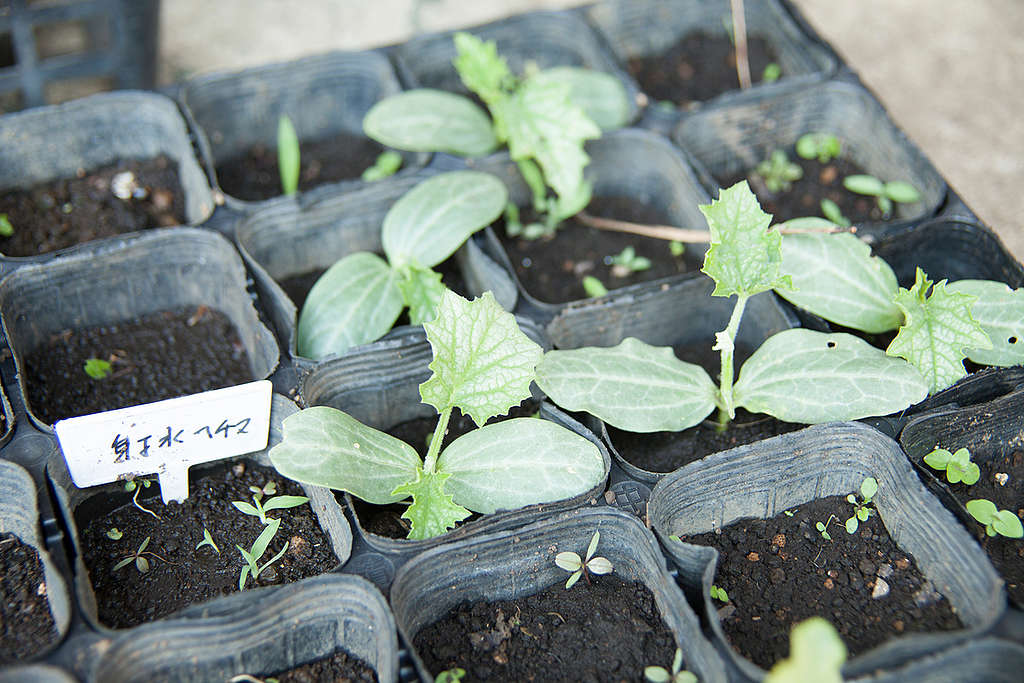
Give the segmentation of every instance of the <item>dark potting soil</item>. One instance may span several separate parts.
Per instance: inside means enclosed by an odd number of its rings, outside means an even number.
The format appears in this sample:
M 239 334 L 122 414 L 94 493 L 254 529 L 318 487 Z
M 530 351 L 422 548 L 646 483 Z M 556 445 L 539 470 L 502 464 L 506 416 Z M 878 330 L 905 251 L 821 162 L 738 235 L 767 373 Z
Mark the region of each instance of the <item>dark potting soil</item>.
M 2 533 L 0 537 L 0 602 L 0 664 L 11 664 L 28 659 L 59 638 L 59 634 L 52 616 L 47 598 L 47 586 L 38 553 L 11 533 Z
M 249 549 L 265 527 L 256 516 L 244 514 L 232 505 L 232 501 L 252 502 L 251 486 L 262 487 L 272 481 L 277 485 L 276 495 L 304 495 L 300 487 L 273 470 L 244 461 L 202 476 L 194 472 L 189 485 L 189 497 L 182 503 L 162 504 L 158 484 L 145 489 L 138 502 L 157 515 L 160 519 L 132 505 L 131 494 L 99 495 L 85 501 L 75 509 L 83 557 L 95 595 L 100 622 L 112 628 L 126 628 L 158 619 L 193 604 L 237 591 L 241 569 L 246 564 L 236 545 Z M 286 583 L 331 571 L 338 563 L 331 546 L 309 505 L 269 512 L 269 517 L 281 519 L 281 526 L 259 564 L 275 556 L 287 542 L 289 547 L 284 556 L 259 574 L 258 580 L 247 579 L 246 588 Z M 113 566 L 137 550 L 146 538 L 150 538 L 145 555 L 151 569 L 143 574 L 133 562 L 116 570 Z M 220 552 L 206 545 L 197 549 L 206 528 Z M 113 541 L 107 534 L 114 527 L 122 532 L 121 538 Z
M 962 483 L 948 485 L 943 472 L 934 471 L 936 477 L 947 484 L 953 494 L 964 506 L 968 500 L 985 499 L 992 501 L 1000 509 L 1008 509 L 1024 520 L 1024 451 L 997 454 L 990 459 L 975 461 L 980 471 L 979 481 L 969 486 Z M 972 519 L 968 528 L 988 555 L 993 564 L 1005 581 L 1008 595 L 1018 606 L 1024 606 L 1024 540 L 1007 538 L 1000 535 L 988 537 L 983 526 Z M 1004 479 L 1002 475 L 1006 475 L 1004 485 L 998 482 Z
M 16 190 L 0 195 L 0 214 L 6 214 L 15 232 L 9 237 L 0 237 L 0 252 L 8 256 L 30 256 L 54 251 L 92 240 L 152 228 L 185 224 L 184 193 L 179 182 L 176 162 L 162 156 L 149 160 L 126 160 L 88 172 L 80 168 L 77 177 L 48 182 L 26 190 Z M 128 172 L 134 180 L 122 182 L 113 182 L 115 177 Z M 125 196 L 132 194 L 126 200 L 115 195 L 115 189 Z
M 717 531 L 683 538 L 686 542 L 715 547 L 721 553 L 714 584 L 727 591 L 729 603 L 719 608 L 718 616 L 733 648 L 762 668 L 770 668 L 774 662 L 788 655 L 790 628 L 811 616 L 823 616 L 837 628 L 852 657 L 905 633 L 946 631 L 964 628 L 949 604 L 915 566 L 913 558 L 895 545 L 876 512 L 851 535 L 844 530 L 845 520 L 853 514 L 853 507 L 841 495 L 812 501 L 768 520 L 744 519 Z M 814 526 L 818 521 L 825 523 L 832 540 L 825 540 Z
M 670 102 L 683 107 L 710 99 L 730 90 L 738 90 L 740 86 L 736 70 L 735 48 L 727 36 L 713 36 L 703 32 L 696 32 L 687 35 L 663 52 L 653 55 L 634 57 L 628 60 L 627 69 L 637 81 L 642 91 L 654 102 Z M 765 68 L 770 63 L 778 61 L 775 51 L 767 41 L 757 36 L 748 36 L 748 58 L 753 83 L 760 82 Z
M 840 158 L 832 160 L 824 165 L 815 159 L 805 160 L 796 155 L 792 148 L 786 151 L 790 161 L 799 165 L 803 171 L 802 178 L 792 182 L 791 189 L 773 193 L 765 186 L 763 180 L 751 169 L 747 172 L 716 179 L 722 187 L 727 188 L 742 180 L 747 180 L 750 187 L 755 193 L 763 210 L 773 216 L 773 224 L 800 217 L 823 216 L 820 205 L 822 199 L 830 199 L 838 205 L 843 215 L 855 225 L 859 223 L 884 221 L 892 218 L 883 215 L 873 197 L 853 193 L 843 187 L 843 178 L 851 175 L 867 173 L 864 169 L 852 161 Z
M 37 416 L 48 424 L 70 417 L 126 407 L 253 381 L 248 355 L 234 327 L 225 315 L 204 306 L 196 308 L 151 314 L 132 321 L 79 330 L 69 330 L 53 336 L 46 344 L 29 353 L 26 358 L 26 383 L 29 403 Z M 93 379 L 83 369 L 88 358 L 109 360 L 112 373 L 103 379 Z
M 497 224 L 496 231 L 525 290 L 538 300 L 551 303 L 559 303 L 588 298 L 581 282 L 585 276 L 595 276 L 610 290 L 638 283 L 698 270 L 703 261 L 703 252 L 698 245 L 688 245 L 682 256 L 671 255 L 668 241 L 589 227 L 570 217 L 560 225 L 553 236 L 534 240 L 507 237 L 503 221 Z M 649 225 L 668 225 L 669 218 L 659 209 L 628 197 L 594 197 L 586 210 L 590 215 Z M 633 246 L 637 255 L 652 260 L 650 269 L 619 275 L 610 260 L 628 246 Z M 531 209 L 521 208 L 522 224 L 537 220 Z
M 368 168 L 372 166 L 385 148 L 370 138 L 341 131 L 327 138 L 300 142 L 300 165 L 299 190 L 304 191 L 326 183 L 357 178 Z M 243 155 L 229 159 L 217 165 L 216 172 L 221 189 L 232 196 L 248 201 L 258 201 L 273 198 L 282 194 L 276 147 L 257 145 L 252 147 Z
M 363 661 L 343 651 L 339 651 L 325 658 L 285 671 L 261 676 L 264 681 L 272 678 L 281 683 L 374 683 L 378 680 L 375 671 Z
M 386 505 L 374 505 L 353 497 L 355 513 L 363 530 L 383 537 L 402 539 L 407 538 L 410 528 L 410 523 L 401 517 L 408 505 L 407 501 Z M 414 448 L 421 458 L 425 458 L 434 429 L 437 424 L 438 416 L 418 418 L 401 423 L 387 430 L 388 434 L 400 439 Z M 452 413 L 442 445 L 442 450 L 459 437 L 477 428 L 475 422 L 456 408 Z M 539 403 L 532 398 L 525 400 L 518 406 L 511 409 L 507 415 L 493 417 L 485 424 L 490 424 L 507 419 L 534 415 L 539 410 Z M 480 518 L 475 513 L 458 524 Z M 337 494 L 340 500 L 342 494 Z
M 455 609 L 439 621 L 421 630 L 414 638 L 414 646 L 433 675 L 455 667 L 466 669 L 465 681 L 587 681 L 644 681 L 643 668 L 649 665 L 671 666 L 675 651 L 674 635 L 663 624 L 651 593 L 641 583 L 627 583 L 612 575 L 591 577 L 590 584 L 582 579 L 567 591 L 561 581 L 532 596 L 500 602 L 467 604 Z

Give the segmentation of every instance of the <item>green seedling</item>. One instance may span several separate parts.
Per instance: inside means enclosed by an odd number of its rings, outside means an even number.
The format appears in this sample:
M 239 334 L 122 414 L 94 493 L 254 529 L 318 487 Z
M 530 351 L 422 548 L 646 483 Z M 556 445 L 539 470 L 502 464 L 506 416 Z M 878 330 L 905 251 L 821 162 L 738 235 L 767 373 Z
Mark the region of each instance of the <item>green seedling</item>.
M 344 352 L 353 346 L 374 341 L 389 331 L 403 310 L 407 308 L 410 322 L 417 325 L 433 319 L 445 288 L 440 274 L 432 270 L 454 253 L 471 235 L 497 219 L 506 208 L 507 191 L 503 183 L 492 175 L 474 171 L 457 171 L 434 176 L 418 184 L 398 200 L 385 215 L 381 229 L 381 241 L 385 258 L 369 252 L 358 252 L 345 256 L 329 268 L 312 287 L 298 318 L 297 345 L 300 356 L 317 359 Z
M 874 176 L 863 174 L 849 175 L 843 179 L 843 184 L 846 189 L 855 193 L 875 197 L 879 209 L 886 219 L 891 215 L 893 208 L 893 203 L 912 203 L 920 201 L 921 195 L 912 184 L 902 181 L 896 181 L 884 182 Z
M 839 157 L 841 153 L 841 143 L 835 135 L 823 133 L 809 133 L 801 136 L 797 141 L 795 147 L 798 156 L 806 160 L 816 159 L 823 164 L 827 164 L 832 160 Z
M 581 284 L 588 297 L 596 298 L 606 296 L 608 293 L 608 289 L 598 277 L 588 275 L 583 277 Z
M 778 80 L 782 75 L 782 70 L 780 65 L 774 62 L 770 62 L 765 67 L 762 73 L 761 81 L 764 83 L 772 83 Z
M 140 504 L 138 500 L 139 495 L 143 489 L 147 489 L 153 484 L 152 480 L 145 478 L 134 478 L 125 482 L 124 489 L 126 492 L 133 493 L 132 501 L 134 506 L 142 511 L 147 513 L 159 520 L 162 518 L 159 515 Z
M 219 548 L 213 540 L 212 536 L 209 531 L 209 530 L 204 527 L 203 534 L 203 539 L 196 545 L 195 550 L 207 545 L 211 547 L 217 554 L 220 554 Z
M 0 237 L 11 237 L 14 233 L 14 228 L 6 213 L 0 213 Z
M 466 673 L 464 669 L 457 667 L 440 672 L 434 679 L 434 683 L 459 683 L 465 675 Z
M 776 193 L 790 190 L 793 182 L 802 178 L 803 174 L 802 168 L 797 164 L 790 161 L 785 151 L 777 148 L 770 153 L 768 158 L 757 165 L 754 172 L 763 180 L 764 184 L 771 192 Z
M 107 537 L 112 540 L 120 540 L 123 536 L 123 532 L 117 528 L 113 527 L 106 532 Z
M 686 250 L 685 244 L 678 241 L 673 240 L 669 241 L 669 245 L 670 253 L 675 257 L 680 257 L 684 255 Z
M 277 137 L 278 165 L 283 195 L 295 195 L 298 189 L 300 173 L 300 146 L 298 136 L 291 120 L 286 114 L 279 117 Z
M 790 653 L 788 657 L 775 663 L 764 679 L 764 683 L 842 683 L 841 668 L 847 657 L 847 648 L 831 623 L 820 617 L 813 617 L 796 625 L 790 633 Z
M 613 276 L 618 277 L 627 277 L 635 272 L 639 272 L 650 269 L 651 265 L 650 259 L 637 255 L 634 247 L 630 245 L 625 247 L 620 253 L 614 256 L 606 257 L 606 262 L 612 266 L 611 271 Z
M 242 555 L 246 563 L 242 568 L 238 585 L 239 591 L 243 590 L 250 574 L 254 582 L 258 579 L 259 574 L 283 557 L 290 544 L 286 542 L 280 551 L 264 564 L 260 565 L 259 563 L 279 528 L 281 521 L 277 519 L 271 519 L 248 551 L 236 544 L 236 547 Z
M 600 531 L 595 531 L 588 545 L 585 557 L 581 558 L 577 553 L 570 551 L 564 551 L 557 554 L 555 558 L 555 564 L 560 568 L 571 573 L 564 587 L 569 590 L 582 576 L 589 582 L 589 574 L 601 575 L 611 573 L 613 569 L 612 563 L 606 558 L 599 556 L 594 556 L 600 539 Z
M 110 362 L 106 360 L 97 358 L 88 358 L 85 363 L 83 369 L 88 376 L 95 380 L 101 380 L 107 378 L 112 372 L 112 366 Z
M 433 352 L 430 377 L 419 387 L 423 402 L 434 407 L 440 415 L 425 458 L 421 460 L 413 447 L 396 438 L 364 425 L 342 411 L 324 406 L 310 407 L 283 420 L 283 440 L 269 451 L 270 460 L 281 474 L 292 479 L 344 491 L 370 503 L 383 505 L 413 499 L 402 516 L 411 522 L 409 538 L 420 539 L 440 535 L 473 512 L 485 513 L 563 499 L 581 494 L 601 482 L 607 472 L 596 445 L 571 431 L 546 420 L 518 418 L 485 425 L 490 418 L 504 414 L 531 395 L 530 385 L 543 350 L 519 330 L 515 318 L 500 307 L 490 292 L 471 302 L 447 290 L 439 303 L 437 317 L 423 326 Z M 455 439 L 442 450 L 443 438 L 456 407 L 479 427 Z
M 392 176 L 401 168 L 403 161 L 401 154 L 393 150 L 386 150 L 379 155 L 375 161 L 374 165 L 366 169 L 361 175 L 361 179 L 368 182 L 372 182 Z
M 950 484 L 962 483 L 966 485 L 971 485 L 977 482 L 980 477 L 980 470 L 976 463 L 971 462 L 969 449 L 961 448 L 954 453 L 938 447 L 923 458 L 924 462 L 932 468 L 941 471 L 945 471 L 947 480 Z
M 1009 510 L 1000 510 L 993 502 L 986 499 L 976 499 L 966 502 L 966 509 L 971 516 L 985 527 L 987 536 L 992 537 L 999 535 L 1009 538 L 1019 538 L 1024 537 L 1024 528 L 1019 517 Z
M 725 603 L 729 603 L 729 597 L 727 592 L 725 589 L 721 588 L 716 585 L 712 585 L 710 589 L 710 594 L 711 598 L 719 601 Z
M 838 521 L 835 515 L 830 515 L 825 523 L 817 522 L 815 526 L 818 531 L 823 538 L 830 541 L 833 539 L 828 531 L 828 526 L 833 520 Z
M 149 555 L 161 559 L 159 555 L 147 550 L 151 539 L 148 535 L 140 545 L 138 549 L 113 566 L 113 570 L 116 571 L 134 562 L 136 569 L 142 574 L 149 573 L 151 566 L 149 560 L 144 556 Z
M 838 204 L 827 198 L 820 200 L 820 207 L 824 218 L 832 223 L 841 227 L 851 227 L 851 222 L 842 212 Z
M 683 661 L 683 654 L 680 648 L 676 648 L 671 669 L 670 670 L 660 666 L 648 666 L 644 668 L 644 674 L 645 680 L 651 683 L 697 683 L 698 678 L 691 672 L 682 669 Z
M 875 511 L 873 507 L 868 507 L 873 505 L 873 498 L 878 490 L 878 482 L 872 477 L 867 477 L 862 482 L 860 488 L 860 501 L 856 495 L 852 493 L 847 496 L 846 500 L 854 506 L 854 513 L 845 523 L 845 527 L 848 534 L 852 534 L 856 533 L 860 522 L 866 521 Z
M 514 75 L 492 41 L 485 42 L 469 33 L 460 32 L 453 35 L 457 56 L 453 62 L 464 85 L 486 105 L 490 117 L 467 97 L 438 90 L 416 89 L 381 100 L 367 113 L 362 126 L 368 136 L 389 147 L 411 151 L 444 152 L 471 157 L 484 156 L 504 143 L 531 191 L 534 209 L 543 216 L 544 229 L 550 233 L 559 222 L 581 210 L 590 200 L 592 186 L 582 175 L 589 158 L 582 148 L 586 140 L 599 138 L 602 131 L 621 127 L 629 121 L 631 106 L 622 84 L 609 74 L 573 67 L 533 70 L 521 76 Z
M 253 494 L 253 505 L 243 501 L 233 501 L 232 505 L 244 514 L 258 517 L 262 524 L 267 525 L 270 519 L 265 514 L 270 511 L 280 509 L 286 509 L 300 506 L 308 502 L 309 498 L 305 496 L 297 496 L 285 495 L 269 497 L 264 501 L 264 495 L 271 495 L 277 491 L 275 482 L 270 482 L 262 488 L 250 486 L 250 490 Z

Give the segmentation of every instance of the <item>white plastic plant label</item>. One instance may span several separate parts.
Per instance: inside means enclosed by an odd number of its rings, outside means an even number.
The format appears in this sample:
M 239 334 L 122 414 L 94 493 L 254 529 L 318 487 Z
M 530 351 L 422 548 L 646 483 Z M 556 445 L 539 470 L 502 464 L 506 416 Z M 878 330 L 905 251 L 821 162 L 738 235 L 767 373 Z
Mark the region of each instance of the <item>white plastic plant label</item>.
M 132 407 L 60 420 L 54 427 L 71 476 L 76 486 L 83 488 L 138 476 L 157 475 L 164 503 L 188 498 L 188 467 L 193 465 L 261 450 L 268 444 L 272 384 L 267 379 L 250 383 Z

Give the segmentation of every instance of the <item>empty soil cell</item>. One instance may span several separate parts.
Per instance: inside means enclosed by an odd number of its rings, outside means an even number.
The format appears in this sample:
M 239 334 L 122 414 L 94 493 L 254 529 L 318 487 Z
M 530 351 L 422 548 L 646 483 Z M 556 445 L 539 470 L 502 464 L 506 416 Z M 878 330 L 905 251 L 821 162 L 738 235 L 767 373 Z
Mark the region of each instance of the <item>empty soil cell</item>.
M 132 321 L 78 330 L 67 330 L 50 338 L 48 343 L 28 353 L 25 359 L 28 401 L 36 416 L 48 425 L 65 418 L 147 403 L 253 381 L 247 353 L 233 324 L 221 313 L 200 305 L 196 308 L 151 314 Z M 103 379 L 93 379 L 83 368 L 90 357 L 110 362 L 111 373 Z
M 895 545 L 876 512 L 851 535 L 843 527 L 855 508 L 841 495 L 808 502 L 770 519 L 745 519 L 709 533 L 684 537 L 685 542 L 714 547 L 721 554 L 714 583 L 728 593 L 729 602 L 718 609 L 718 616 L 730 644 L 737 652 L 766 670 L 789 653 L 789 632 L 795 624 L 813 616 L 822 616 L 835 626 L 853 657 L 902 634 L 946 631 L 964 628 L 949 604 L 915 566 L 914 559 Z M 816 528 L 817 521 L 825 524 L 831 540 L 824 539 Z
M 439 621 L 422 629 L 414 638 L 414 646 L 432 675 L 457 667 L 466 670 L 464 681 L 644 681 L 643 668 L 649 665 L 671 666 L 675 651 L 674 635 L 663 624 L 652 595 L 643 584 L 625 582 L 612 574 L 579 581 L 567 591 L 561 581 L 532 596 L 507 601 L 465 604 L 455 609 Z
M 300 142 L 300 167 L 299 190 L 304 191 L 326 183 L 359 178 L 366 169 L 374 165 L 378 156 L 385 150 L 383 146 L 364 136 L 340 132 L 328 138 Z M 221 189 L 228 194 L 246 201 L 261 201 L 281 195 L 282 191 L 276 147 L 257 145 L 248 149 L 245 154 L 225 160 L 216 166 L 216 174 Z
M 47 597 L 47 587 L 42 564 L 36 551 L 11 534 L 3 532 L 0 536 L 0 602 L 0 665 L 14 664 L 31 658 L 59 638 Z
M 740 88 L 736 67 L 735 49 L 728 36 L 713 36 L 703 32 L 695 32 L 685 36 L 666 50 L 655 55 L 633 57 L 627 61 L 627 68 L 642 90 L 653 102 L 669 102 L 683 107 L 713 98 L 723 93 Z M 748 36 L 748 58 L 753 82 L 759 82 L 766 66 L 778 60 L 774 50 L 762 37 Z
M 137 501 L 146 511 L 132 503 L 132 494 L 98 495 L 84 501 L 73 511 L 80 531 L 81 551 L 96 599 L 99 622 L 111 628 L 125 628 L 148 622 L 174 613 L 187 606 L 237 591 L 244 560 L 236 545 L 248 549 L 265 528 L 257 516 L 242 513 L 232 505 L 233 500 L 253 504 L 253 487 L 264 487 L 271 481 L 277 486 L 274 495 L 304 495 L 300 487 L 270 469 L 243 460 L 231 466 L 222 466 L 203 476 L 193 473 L 187 500 L 162 504 L 157 483 L 145 489 Z M 309 504 L 268 512 L 268 517 L 280 519 L 280 527 L 259 563 L 264 564 L 289 544 L 282 558 L 260 572 L 258 580 L 247 579 L 246 588 L 282 584 L 332 571 L 339 563 Z M 148 537 L 144 555 L 149 566 L 144 573 L 132 562 L 118 569 L 114 566 L 135 552 Z M 208 530 L 217 549 L 208 546 L 196 547 L 204 538 L 204 529 Z M 108 533 L 114 528 L 121 533 L 115 541 Z
M 703 261 L 703 253 L 690 245 L 681 256 L 673 256 L 668 241 L 594 228 L 583 224 L 573 217 L 560 224 L 553 236 L 531 240 L 507 237 L 503 221 L 495 227 L 523 289 L 536 299 L 550 303 L 561 303 L 588 298 L 581 282 L 585 276 L 595 276 L 610 290 L 634 284 L 698 270 Z M 585 210 L 588 214 L 598 217 L 649 225 L 669 225 L 669 218 L 661 210 L 628 197 L 605 196 L 594 198 Z M 651 260 L 649 269 L 620 274 L 611 260 L 629 246 L 634 248 L 636 255 Z M 523 225 L 537 219 L 530 210 L 520 208 Z
M 279 683 L 314 683 L 333 682 L 356 683 L 375 683 L 378 679 L 373 669 L 367 664 L 343 651 L 339 651 L 327 657 L 288 670 L 260 676 L 262 680 L 267 681 L 272 678 Z
M 787 151 L 790 162 L 800 165 L 803 177 L 792 182 L 790 189 L 773 192 L 768 189 L 763 180 L 753 169 L 743 173 L 716 179 L 723 188 L 728 188 L 743 180 L 747 180 L 750 187 L 755 193 L 763 210 L 773 216 L 773 224 L 796 218 L 812 216 L 822 217 L 821 200 L 830 199 L 838 205 L 842 214 L 854 225 L 865 222 L 878 222 L 891 219 L 892 215 L 886 217 L 878 207 L 875 198 L 854 193 L 843 187 L 843 179 L 848 176 L 867 173 L 860 166 L 851 161 L 839 158 L 822 165 L 817 159 L 806 160 L 798 157 L 793 149 Z
M 26 190 L 13 190 L 0 195 L 0 214 L 5 214 L 13 229 L 13 235 L 0 238 L 0 254 L 19 257 L 43 254 L 93 240 L 146 229 L 185 224 L 184 193 L 180 184 L 176 162 L 162 156 L 149 160 L 126 160 L 88 172 L 81 168 L 76 177 L 44 183 Z

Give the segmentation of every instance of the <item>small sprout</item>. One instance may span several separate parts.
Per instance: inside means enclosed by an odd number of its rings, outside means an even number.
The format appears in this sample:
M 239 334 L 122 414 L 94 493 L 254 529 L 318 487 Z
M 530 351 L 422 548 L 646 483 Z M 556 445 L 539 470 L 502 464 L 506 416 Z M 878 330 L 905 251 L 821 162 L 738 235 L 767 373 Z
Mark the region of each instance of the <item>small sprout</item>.
M 279 117 L 277 136 L 278 163 L 283 195 L 294 195 L 298 189 L 300 170 L 300 146 L 297 134 L 291 119 L 285 114 Z
M 726 590 L 717 586 L 718 585 L 712 585 L 710 589 L 710 595 L 712 599 L 719 600 L 720 602 L 727 603 L 729 602 L 729 598 Z
M 834 135 L 823 133 L 807 133 L 798 139 L 795 146 L 798 156 L 805 159 L 817 159 L 821 164 L 826 164 L 834 158 L 838 158 L 841 152 L 841 144 L 838 138 Z
M 854 506 L 854 513 L 845 523 L 846 531 L 850 534 L 856 533 L 860 522 L 866 521 L 875 510 L 867 506 L 873 504 L 873 496 L 877 493 L 878 487 L 877 481 L 872 477 L 868 477 L 863 480 L 860 488 L 861 498 L 860 502 L 857 501 L 857 496 L 851 493 L 847 497 L 847 501 Z
M 824 539 L 831 541 L 832 539 L 831 535 L 827 531 L 828 526 L 832 520 L 839 521 L 834 515 L 830 515 L 825 523 L 817 522 L 816 524 L 816 528 Z
M 582 278 L 582 285 L 584 290 L 589 297 L 600 297 L 608 295 L 608 290 L 601 280 L 594 276 L 589 275 Z
M 669 244 L 670 253 L 675 257 L 680 257 L 684 255 L 685 251 L 685 244 L 675 240 L 671 240 Z
M 361 175 L 361 179 L 368 182 L 371 182 L 383 179 L 395 174 L 401 167 L 403 160 L 400 154 L 393 150 L 386 150 L 378 156 L 373 166 L 366 169 Z
M 780 149 L 772 150 L 768 159 L 758 164 L 755 171 L 763 180 L 766 187 L 773 193 L 790 190 L 793 182 L 802 178 L 803 174 L 802 168 L 788 159 L 786 152 Z
M 604 557 L 594 557 L 600 538 L 600 531 L 595 531 L 588 546 L 585 559 L 581 559 L 577 553 L 569 551 L 560 552 L 556 555 L 555 564 L 562 569 L 571 573 L 566 583 L 566 589 L 571 588 L 583 575 L 589 583 L 589 574 L 601 575 L 611 573 L 613 569 L 612 563 Z
M 676 648 L 671 670 L 670 671 L 660 666 L 648 666 L 644 668 L 644 678 L 651 683 L 697 683 L 698 679 L 694 673 L 682 669 L 683 659 L 683 654 L 680 648 Z
M 832 223 L 841 227 L 851 227 L 851 221 L 844 216 L 839 206 L 832 200 L 823 198 L 820 203 L 822 214 L 826 219 Z
M 84 369 L 85 373 L 95 380 L 102 380 L 109 376 L 112 372 L 112 367 L 110 362 L 106 360 L 97 358 L 88 358 L 84 365 Z
M 998 534 L 1010 538 L 1019 538 L 1024 537 L 1024 527 L 1018 517 L 1011 510 L 999 510 L 993 502 L 986 499 L 977 499 L 966 502 L 966 510 L 980 523 L 985 525 L 986 533 L 991 538 Z
M 155 554 L 146 550 L 151 540 L 148 535 L 142 542 L 136 551 L 126 557 L 114 566 L 113 570 L 118 570 L 133 562 L 140 573 L 145 574 L 150 570 L 150 564 L 145 555 L 150 555 L 157 557 Z
M 893 207 L 893 202 L 904 203 L 911 203 L 920 201 L 921 197 L 916 188 L 909 183 L 901 181 L 884 182 L 874 176 L 863 174 L 858 174 L 845 177 L 842 183 L 847 190 L 859 194 L 876 197 L 877 204 L 883 215 L 887 217 L 891 214 Z
M 523 231 L 523 226 L 520 219 L 519 208 L 512 202 L 508 202 L 506 205 L 503 218 L 505 223 L 506 231 L 506 235 L 511 238 L 517 237 L 521 235 Z
M 0 213 L 0 236 L 5 237 L 11 237 L 14 233 L 14 228 L 6 213 Z
M 118 528 L 114 527 L 105 532 L 107 537 L 112 540 L 119 540 L 123 537 L 123 533 Z
M 159 520 L 161 519 L 159 515 L 145 507 L 138 502 L 138 497 L 143 488 L 149 488 L 153 482 L 149 479 L 145 478 L 129 479 L 125 484 L 124 488 L 126 492 L 134 492 L 132 500 L 134 506 L 142 511 L 147 513 Z
M 782 74 L 781 66 L 775 62 L 770 62 L 765 67 L 762 73 L 762 77 L 761 79 L 763 83 L 772 83 L 778 80 Z
M 634 246 L 627 246 L 617 255 L 605 258 L 606 263 L 612 266 L 612 274 L 617 277 L 626 277 L 631 274 L 649 269 L 651 265 L 650 259 L 637 255 Z
M 459 683 L 465 675 L 465 670 L 461 668 L 457 667 L 440 672 L 434 679 L 434 683 Z
M 253 493 L 253 505 L 243 501 L 233 501 L 232 505 L 245 514 L 258 517 L 263 525 L 267 525 L 269 522 L 266 513 L 272 510 L 298 507 L 308 502 L 310 498 L 303 496 L 276 496 L 263 500 L 264 495 L 271 495 L 276 492 L 276 484 L 271 481 L 261 488 L 250 485 L 250 489 Z
M 790 656 L 776 662 L 764 679 L 764 683 L 842 683 L 841 668 L 847 657 L 847 649 L 835 628 L 826 620 L 820 617 L 813 617 L 796 625 L 790 633 Z
M 212 538 L 212 536 L 208 530 L 204 526 L 203 536 L 203 540 L 198 543 L 195 548 L 197 550 L 203 546 L 208 545 L 218 554 L 220 554 L 219 548 L 215 543 Z
M 796 511 L 784 510 L 782 513 L 788 517 L 793 517 Z
M 960 448 L 954 453 L 938 447 L 924 457 L 924 462 L 935 470 L 945 470 L 947 481 L 952 484 L 960 483 L 971 485 L 977 482 L 980 477 L 980 468 L 970 460 L 970 451 L 966 448 Z
M 246 562 L 241 571 L 238 587 L 239 591 L 244 590 L 247 579 L 251 575 L 254 581 L 258 579 L 259 574 L 264 571 L 270 566 L 284 556 L 289 546 L 289 542 L 286 542 L 280 551 L 263 565 L 259 565 L 259 561 L 265 553 L 269 545 L 279 528 L 280 524 L 280 519 L 270 519 L 267 525 L 248 551 L 237 545 L 236 547 L 242 555 Z

